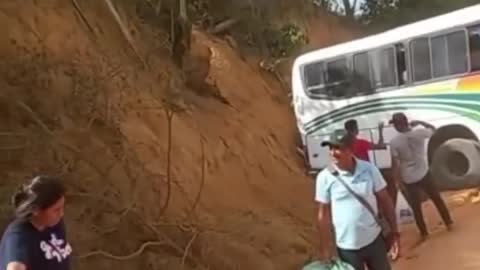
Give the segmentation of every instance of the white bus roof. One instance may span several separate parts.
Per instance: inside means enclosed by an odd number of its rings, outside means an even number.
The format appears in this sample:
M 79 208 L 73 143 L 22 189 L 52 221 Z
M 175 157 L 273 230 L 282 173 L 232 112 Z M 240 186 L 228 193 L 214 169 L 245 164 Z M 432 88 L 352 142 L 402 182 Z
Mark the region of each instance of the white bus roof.
M 336 57 L 336 56 L 375 48 L 381 46 L 381 44 L 387 45 L 403 41 L 419 36 L 473 23 L 480 20 L 480 4 L 472 6 L 441 15 L 402 26 L 374 35 L 369 36 L 359 39 L 313 51 L 300 56 L 297 59 L 294 66 L 305 63 Z

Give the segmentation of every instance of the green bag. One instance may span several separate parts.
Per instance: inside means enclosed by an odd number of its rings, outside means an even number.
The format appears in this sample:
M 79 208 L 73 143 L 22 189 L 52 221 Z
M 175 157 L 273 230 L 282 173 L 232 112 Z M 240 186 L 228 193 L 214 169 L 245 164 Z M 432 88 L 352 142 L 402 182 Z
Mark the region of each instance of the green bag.
M 311 263 L 308 264 L 301 269 L 303 270 L 355 270 L 352 266 L 347 263 L 342 261 L 339 259 L 335 259 L 332 261 L 327 263 L 325 262 L 315 261 Z

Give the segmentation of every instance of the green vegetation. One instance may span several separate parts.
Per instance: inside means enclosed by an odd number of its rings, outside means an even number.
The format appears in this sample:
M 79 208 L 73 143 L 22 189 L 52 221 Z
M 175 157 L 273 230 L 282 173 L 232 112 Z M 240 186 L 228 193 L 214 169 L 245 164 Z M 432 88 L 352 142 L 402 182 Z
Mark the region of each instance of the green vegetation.
M 308 39 L 307 35 L 303 32 L 301 28 L 293 24 L 287 24 L 278 29 L 271 27 L 266 29 L 267 35 L 266 34 L 267 48 L 268 46 L 270 56 L 275 57 L 286 57 L 290 56 L 307 43 Z
M 229 35 L 238 43 L 239 47 L 266 57 L 279 58 L 293 56 L 303 46 L 308 43 L 308 38 L 302 24 L 292 18 L 301 18 L 313 14 L 315 9 L 320 9 L 366 26 L 367 32 L 377 32 L 437 15 L 474 4 L 479 4 L 480 0 L 349 0 L 299 0 L 295 1 L 287 0 L 249 0 L 245 1 L 227 0 L 142 0 L 157 17 L 156 22 L 161 21 L 162 26 L 170 33 L 174 56 L 178 54 L 182 55 L 188 49 L 189 25 L 194 24 L 219 36 Z M 174 25 L 170 25 L 173 21 Z
M 453 1 L 449 0 L 366 0 L 362 1 L 354 0 L 311 0 L 318 6 L 338 15 L 347 17 L 353 20 L 357 20 L 378 30 L 382 30 L 409 23 L 458 9 L 472 5 L 479 4 L 480 0 L 457 0 Z

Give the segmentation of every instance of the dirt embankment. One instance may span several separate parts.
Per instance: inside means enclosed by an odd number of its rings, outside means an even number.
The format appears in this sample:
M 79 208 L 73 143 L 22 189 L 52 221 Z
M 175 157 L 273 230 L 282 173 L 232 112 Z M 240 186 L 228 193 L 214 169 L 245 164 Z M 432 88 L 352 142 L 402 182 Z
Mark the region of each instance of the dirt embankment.
M 75 253 L 75 269 L 297 269 L 314 251 L 314 225 L 313 182 L 305 176 L 301 160 L 295 151 L 294 117 L 285 91 L 273 80 L 265 80 L 258 66 L 247 64 L 224 42 L 194 30 L 193 45 L 194 53 L 187 66 L 188 74 L 184 77 L 171 62 L 166 44 L 167 34 L 139 18 L 135 4 L 123 4 L 117 9 L 127 24 L 143 63 L 135 55 L 125 39 L 103 1 L 76 1 L 52 0 L 32 1 L 1 1 L 0 6 L 0 24 L 6 26 L 0 42 L 0 156 L 2 219 L 9 217 L 8 198 L 19 182 L 37 173 L 60 175 L 69 187 L 68 206 L 66 216 L 69 234 Z

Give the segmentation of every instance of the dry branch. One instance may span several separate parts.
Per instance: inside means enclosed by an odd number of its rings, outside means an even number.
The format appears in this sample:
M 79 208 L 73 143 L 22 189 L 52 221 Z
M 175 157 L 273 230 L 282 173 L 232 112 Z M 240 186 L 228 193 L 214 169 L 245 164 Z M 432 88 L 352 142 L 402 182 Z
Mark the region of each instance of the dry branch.
M 165 111 L 167 118 L 168 141 L 167 150 L 167 170 L 167 192 L 165 201 L 159 212 L 159 217 L 164 214 L 164 213 L 168 207 L 171 195 L 172 180 L 171 177 L 171 162 L 172 140 L 172 124 L 174 113 L 173 111 L 169 109 L 165 109 Z
M 185 254 L 185 250 L 183 249 L 173 240 L 150 223 L 145 221 L 143 217 L 137 212 L 136 211 L 132 211 L 138 218 L 138 220 L 142 222 L 145 227 L 152 232 L 155 233 L 158 238 L 163 239 L 167 242 L 168 246 L 172 247 L 174 250 L 180 254 Z M 207 270 L 208 268 L 204 265 L 197 259 L 192 256 L 187 255 L 186 256 L 190 258 L 200 269 Z
M 105 257 L 109 259 L 118 260 L 128 260 L 136 257 L 142 254 L 147 247 L 156 246 L 163 246 L 167 245 L 167 243 L 162 241 L 154 241 L 156 242 L 149 241 L 141 245 L 139 249 L 138 249 L 134 252 L 130 254 L 121 256 L 117 255 L 114 255 L 110 253 L 100 250 L 89 252 L 85 254 L 77 256 L 77 258 L 81 259 L 85 259 L 94 256 L 101 256 Z
M 53 136 L 53 133 L 47 126 L 33 110 L 27 105 L 23 102 L 19 100 L 16 101 L 17 105 L 31 116 L 32 119 L 41 127 L 44 132 L 51 136 Z
M 201 196 L 205 183 L 206 174 L 205 169 L 206 158 L 205 157 L 204 140 L 202 136 L 200 136 L 201 156 L 201 181 L 199 190 L 194 202 L 189 212 L 188 216 L 191 216 L 194 212 L 196 207 L 200 200 Z
M 124 217 L 129 213 L 134 214 L 146 229 L 154 233 L 157 238 L 162 241 L 154 241 L 147 242 L 141 245 L 138 250 L 130 254 L 121 256 L 112 254 L 102 250 L 97 250 L 78 256 L 78 258 L 83 259 L 95 256 L 102 256 L 109 259 L 116 260 L 126 260 L 134 258 L 142 254 L 147 247 L 156 246 L 167 246 L 171 247 L 177 252 L 182 255 L 182 265 L 184 265 L 187 258 L 191 260 L 201 269 L 208 269 L 197 259 L 189 254 L 192 245 L 198 235 L 197 230 L 185 249 L 180 247 L 175 241 L 146 221 L 140 213 L 135 208 L 133 204 L 123 210 L 119 216 Z M 160 213 L 163 213 L 168 207 L 171 194 L 171 163 L 172 141 L 172 122 L 174 114 L 173 110 L 166 110 L 168 123 L 168 140 L 167 163 L 167 184 L 168 182 L 167 197 Z M 22 101 L 16 101 L 17 105 L 30 116 L 37 125 L 48 135 L 52 137 L 55 135 L 34 111 Z M 87 193 L 75 193 L 69 195 L 94 198 L 108 204 L 112 207 L 116 207 L 116 203 L 110 201 L 104 197 Z M 81 157 L 82 155 L 80 150 L 64 142 L 60 142 L 61 145 Z M 95 169 L 102 175 L 106 174 L 85 157 L 81 159 L 86 162 Z M 204 164 L 205 162 L 203 140 L 201 140 L 202 152 L 202 175 L 204 175 Z M 196 201 L 200 199 L 200 191 Z M 204 181 L 202 179 L 202 188 Z
M 129 44 L 131 48 L 139 60 L 143 65 L 145 69 L 149 69 L 149 67 L 145 60 L 142 58 L 137 49 L 134 43 L 133 39 L 125 25 L 119 15 L 111 0 L 104 0 L 116 22 L 118 25 L 122 33 Z
M 208 268 L 204 265 L 196 258 L 188 254 L 188 249 L 190 249 L 193 242 L 198 235 L 200 231 L 204 231 L 206 230 L 214 232 L 227 234 L 231 232 L 221 231 L 216 230 L 218 229 L 208 229 L 204 228 L 198 229 L 194 227 L 190 227 L 180 223 L 176 224 L 167 224 L 155 225 L 151 223 L 146 221 L 142 215 L 135 209 L 131 209 L 129 213 L 135 216 L 137 221 L 139 221 L 144 228 L 148 231 L 153 232 L 158 239 L 162 239 L 165 241 L 159 242 L 161 241 L 155 242 L 159 245 L 163 245 L 168 246 L 174 249 L 178 254 L 182 254 L 182 258 L 186 258 L 182 261 L 185 261 L 187 257 L 194 262 L 200 269 L 207 270 Z M 164 233 L 156 228 L 155 226 L 167 226 L 175 226 L 186 232 L 193 232 L 196 236 L 189 241 L 192 242 L 188 244 L 186 248 L 180 247 L 177 243 Z M 125 256 L 126 257 L 130 258 L 139 252 L 138 250 L 134 253 L 124 256 L 117 256 L 101 250 L 97 250 L 80 256 L 79 258 L 84 258 L 93 256 L 98 255 L 113 259 L 121 260 L 125 260 Z M 85 193 L 74 193 L 68 195 L 72 196 L 76 196 L 92 198 L 103 202 L 114 207 L 116 204 L 101 196 Z M 143 246 L 144 250 L 147 246 Z M 143 250 L 139 254 L 135 256 L 137 256 L 141 254 Z M 155 243 L 154 241 L 149 243 Z
M 71 0 L 72 3 L 74 7 L 76 12 L 77 12 L 80 17 L 82 21 L 87 27 L 88 29 L 93 35 L 95 38 L 95 32 L 93 28 L 90 24 L 86 17 L 85 16 L 81 8 L 76 0 Z
M 221 22 L 216 25 L 215 25 L 211 31 L 211 33 L 215 35 L 220 34 L 226 31 L 238 22 L 236 19 L 232 19 L 232 18 Z
M 157 3 L 155 7 L 156 14 L 159 15 L 162 8 L 162 0 L 157 0 Z
M 156 3 L 152 3 L 155 1 L 151 0 L 148 0 L 146 1 L 147 3 L 150 7 L 151 8 L 155 11 L 155 13 L 157 16 L 160 15 L 160 12 L 162 8 L 162 0 L 157 0 L 157 2 Z
M 182 257 L 181 268 L 183 270 L 185 266 L 185 262 L 189 252 L 192 245 L 196 239 L 199 233 L 198 232 L 198 231 L 194 233 L 187 245 L 184 251 L 184 253 Z
M 108 174 L 111 168 L 106 172 L 99 168 L 97 164 L 93 162 L 90 158 L 84 156 L 80 150 L 73 146 L 60 140 L 58 143 L 66 149 L 72 152 L 83 161 L 96 171 L 100 176 L 104 178 L 108 178 Z M 55 138 L 54 134 L 41 119 L 28 105 L 21 101 L 17 99 L 16 104 L 29 115 L 36 124 L 50 137 Z
M 122 210 L 121 211 L 119 214 L 118 221 L 116 225 L 112 226 L 109 228 L 101 230 L 99 233 L 100 236 L 112 233 L 118 230 L 119 225 L 122 221 L 129 213 L 130 211 L 134 211 L 136 203 L 134 201 L 130 206 Z
M 162 239 L 162 241 L 150 241 L 143 244 L 134 252 L 130 254 L 121 256 L 112 254 L 102 250 L 97 250 L 80 255 L 76 258 L 83 259 L 95 256 L 102 256 L 109 259 L 116 260 L 128 260 L 141 255 L 147 247 L 156 246 L 167 246 L 171 247 L 177 252 L 182 255 L 182 265 L 184 265 L 187 258 L 191 259 L 200 269 L 208 269 L 199 260 L 189 254 L 190 248 L 198 234 L 198 232 L 195 233 L 185 249 L 176 244 L 175 241 L 157 229 L 151 224 L 144 220 L 143 216 L 135 210 L 134 203 L 129 207 L 124 209 L 120 215 L 122 217 L 126 216 L 129 213 L 133 213 L 148 231 L 149 230 L 154 233 L 158 239 Z M 171 188 L 171 162 L 172 140 L 172 122 L 174 114 L 173 110 L 167 110 L 168 130 L 167 173 L 168 189 L 168 195 L 162 209 L 162 213 L 167 209 L 170 198 Z M 54 137 L 54 134 L 35 112 L 27 105 L 21 101 L 16 101 L 17 105 L 30 116 L 37 125 L 49 136 Z M 110 201 L 106 198 L 101 196 L 87 193 L 75 193 L 67 195 L 94 198 L 108 204 L 112 207 L 116 207 L 116 203 Z M 80 150 L 63 142 L 60 142 L 62 146 L 77 154 L 78 156 L 82 156 Z M 92 162 L 85 158 L 82 159 L 103 175 L 102 171 Z M 202 153 L 203 151 L 203 140 L 202 142 Z

